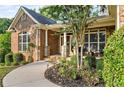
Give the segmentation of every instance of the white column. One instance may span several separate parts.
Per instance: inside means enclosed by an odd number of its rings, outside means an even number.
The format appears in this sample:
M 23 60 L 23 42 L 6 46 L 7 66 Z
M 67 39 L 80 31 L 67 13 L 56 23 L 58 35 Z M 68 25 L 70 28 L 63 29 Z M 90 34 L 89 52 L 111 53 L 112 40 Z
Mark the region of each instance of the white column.
M 72 35 L 70 35 L 70 39 L 69 46 L 70 51 L 69 52 L 70 54 L 68 55 L 71 55 L 71 45 Z
M 40 47 L 40 42 L 41 44 L 40 40 L 41 42 L 40 38 L 41 40 L 40 35 L 40 28 L 38 31 L 38 47 Z M 40 61 L 40 51 L 42 50 L 38 49 L 38 58 Z
M 120 16 L 119 9 L 119 5 L 117 5 L 117 9 L 116 18 L 117 16 L 116 21 L 116 30 L 118 30 L 120 26 L 120 18 L 119 20 Z
M 88 51 L 89 53 L 91 49 L 90 46 L 90 30 L 88 30 Z
M 99 39 L 100 41 L 99 36 L 99 28 L 97 32 L 98 38 L 98 50 L 96 51 L 100 52 L 100 46 Z
M 38 59 L 38 28 L 36 31 L 36 45 L 35 52 L 36 56 L 35 57 L 37 61 Z
M 48 30 L 46 30 L 45 33 L 45 56 L 48 56 Z
M 40 35 L 41 31 L 40 33 L 41 30 L 39 30 L 38 33 L 38 38 L 39 36 L 38 41 L 38 46 L 40 46 L 41 42 L 40 38 L 41 40 Z
M 59 41 L 59 49 L 61 55 L 61 36 L 60 34 Z
M 67 39 L 66 32 L 64 32 L 64 57 L 66 57 L 67 53 Z

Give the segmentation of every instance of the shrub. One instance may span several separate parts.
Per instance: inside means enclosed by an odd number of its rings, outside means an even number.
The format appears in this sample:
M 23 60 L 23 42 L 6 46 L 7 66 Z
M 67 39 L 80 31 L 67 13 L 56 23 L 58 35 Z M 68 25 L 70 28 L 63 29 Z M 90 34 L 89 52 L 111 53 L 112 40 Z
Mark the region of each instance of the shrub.
M 64 77 L 66 76 L 67 63 L 65 59 L 63 58 L 61 58 L 59 65 L 57 65 L 58 70 L 60 75 Z
M 4 66 L 6 64 L 4 63 L 0 63 L 0 66 Z
M 12 66 L 16 66 L 21 65 L 17 62 L 12 62 L 12 64 L 11 62 Z
M 22 61 L 21 64 L 24 65 L 29 63 L 25 61 Z
M 70 75 L 70 78 L 74 80 L 77 79 L 78 79 L 78 73 L 77 68 L 71 68 L 70 70 L 69 68 L 69 73 L 67 73 L 69 77 Z
M 7 66 L 11 66 L 11 63 L 9 62 L 5 62 L 6 67 Z
M 9 63 L 13 62 L 13 53 L 9 53 L 5 55 L 5 63 Z
M 108 38 L 106 46 L 104 50 L 104 65 L 103 74 L 103 78 L 105 82 L 105 85 L 108 86 L 124 86 L 124 27 L 121 28 L 117 31 L 114 32 L 113 35 L 112 35 Z
M 83 73 L 83 78 L 86 85 L 87 86 L 94 86 L 99 83 L 99 76 L 96 72 L 92 73 L 94 72 L 87 70 L 84 69 L 82 75 Z
M 4 54 L 6 54 L 10 52 L 11 50 L 11 33 L 9 32 L 7 32 L 3 34 L 0 34 L 0 49 L 3 49 L 4 50 Z M 3 60 L 4 60 L 4 59 L 3 58 Z
M 58 69 L 59 75 L 62 75 L 60 76 L 70 79 L 74 79 L 72 80 L 78 79 L 81 75 L 82 74 L 78 72 L 77 67 L 76 60 L 76 56 L 73 56 L 69 59 L 71 60 L 67 60 L 64 58 L 61 59 L 60 62 Z
M 4 62 L 5 53 L 3 49 L 0 49 L 0 63 Z
M 103 79 L 102 75 L 103 67 L 103 59 L 98 59 L 96 65 L 96 70 L 98 74 L 100 79 Z
M 15 62 L 20 62 L 24 60 L 23 54 L 21 53 L 15 53 L 13 56 L 14 63 Z
M 88 70 L 92 70 L 96 69 L 96 58 L 94 54 L 93 53 L 92 51 L 90 55 L 89 53 L 88 55 L 85 59 L 85 64 L 87 67 L 88 68 L 90 69 Z
M 30 62 L 33 62 L 33 58 L 30 56 L 28 56 L 28 60 L 26 61 Z

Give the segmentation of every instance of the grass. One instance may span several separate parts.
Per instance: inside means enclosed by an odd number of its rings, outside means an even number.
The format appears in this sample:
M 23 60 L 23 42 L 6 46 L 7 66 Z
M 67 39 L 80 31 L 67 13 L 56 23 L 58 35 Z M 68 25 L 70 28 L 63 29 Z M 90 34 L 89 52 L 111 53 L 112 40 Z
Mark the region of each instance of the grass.
M 17 67 L 3 67 L 5 66 L 1 67 L 0 65 L 0 87 L 2 87 L 2 80 L 6 74 L 7 74 L 11 71 Z

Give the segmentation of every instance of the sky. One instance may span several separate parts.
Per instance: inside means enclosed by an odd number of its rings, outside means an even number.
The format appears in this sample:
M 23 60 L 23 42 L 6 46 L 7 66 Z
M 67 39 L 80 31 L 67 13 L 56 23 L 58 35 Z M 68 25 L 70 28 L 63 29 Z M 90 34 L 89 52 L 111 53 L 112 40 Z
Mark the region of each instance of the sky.
M 0 5 L 0 18 L 14 18 L 14 17 L 16 14 L 20 6 L 21 5 Z M 36 9 L 36 12 L 39 12 L 38 9 L 39 11 L 39 8 L 45 7 L 42 5 L 23 5 L 26 7 L 30 9 Z

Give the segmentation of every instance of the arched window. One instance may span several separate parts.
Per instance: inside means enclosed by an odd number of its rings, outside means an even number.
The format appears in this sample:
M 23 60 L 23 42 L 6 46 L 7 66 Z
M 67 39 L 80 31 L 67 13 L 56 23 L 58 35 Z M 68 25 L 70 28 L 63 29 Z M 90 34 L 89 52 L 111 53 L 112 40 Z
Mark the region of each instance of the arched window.
M 23 52 L 27 50 L 28 49 L 29 41 L 30 43 L 29 33 L 27 32 L 22 32 L 20 33 L 19 34 L 19 51 L 22 51 Z

